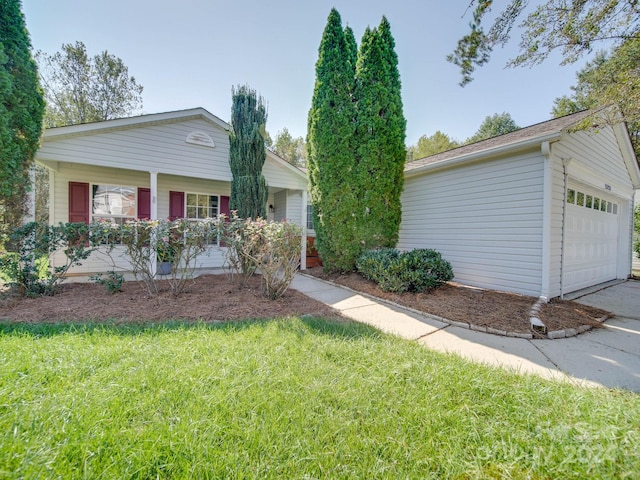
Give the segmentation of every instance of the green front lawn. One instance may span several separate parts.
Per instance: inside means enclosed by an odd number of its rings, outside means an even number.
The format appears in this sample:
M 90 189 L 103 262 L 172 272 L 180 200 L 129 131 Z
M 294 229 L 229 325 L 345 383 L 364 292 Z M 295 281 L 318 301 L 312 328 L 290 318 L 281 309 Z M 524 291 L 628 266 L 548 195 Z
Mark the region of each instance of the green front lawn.
M 581 388 L 528 376 L 520 376 L 429 351 L 417 344 L 388 336 L 362 325 L 305 318 L 210 325 L 167 324 L 159 326 L 29 326 L 0 323 L 0 478 L 142 478 L 355 478 L 536 478 L 640 478 L 640 396 L 627 392 Z

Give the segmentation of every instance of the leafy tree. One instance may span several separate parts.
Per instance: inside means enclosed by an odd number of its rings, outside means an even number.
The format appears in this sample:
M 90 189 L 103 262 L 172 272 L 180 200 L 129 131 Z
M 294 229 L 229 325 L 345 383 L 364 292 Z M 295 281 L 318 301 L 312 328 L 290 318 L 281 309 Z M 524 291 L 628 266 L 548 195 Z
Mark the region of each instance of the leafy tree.
M 348 261 L 346 265 L 341 262 L 345 247 L 351 246 L 354 242 L 357 223 L 353 215 L 358 205 L 356 193 L 348 181 L 355 173 L 354 151 L 353 147 L 355 127 L 355 105 L 352 98 L 355 75 L 355 60 L 357 52 L 352 32 L 343 30 L 339 13 L 334 7 L 330 13 L 321 40 L 316 68 L 316 77 L 312 102 L 308 117 L 308 130 L 307 143 L 310 199 L 313 205 L 314 224 L 316 233 L 316 246 L 323 260 L 325 271 L 352 269 Z
M 604 41 L 612 41 L 618 45 L 630 39 L 638 39 L 640 27 L 640 8 L 637 0 L 547 0 L 526 16 L 521 25 L 524 29 L 520 43 L 520 54 L 508 62 L 509 66 L 530 66 L 538 64 L 545 60 L 551 52 L 560 49 L 563 56 L 562 64 L 574 63 L 585 54 L 591 52 L 594 45 Z M 462 75 L 461 86 L 470 83 L 475 68 L 488 62 L 494 46 L 504 46 L 510 39 L 510 33 L 517 20 L 522 17 L 529 2 L 522 0 L 509 0 L 486 33 L 482 22 L 489 13 L 494 2 L 490 0 L 471 0 L 469 7 L 475 6 L 470 24 L 470 32 L 460 39 L 454 52 L 446 59 L 459 67 Z
M 446 134 L 438 130 L 431 136 L 422 135 L 418 140 L 417 144 L 408 148 L 407 153 L 407 161 L 409 161 L 426 157 L 461 146 L 460 143 Z
M 256 91 L 245 85 L 232 89 L 232 102 L 229 162 L 233 177 L 231 187 L 230 206 L 231 210 L 235 210 L 239 218 L 252 218 L 265 217 L 268 188 L 262 170 L 266 157 L 264 135 L 267 116 L 266 108 L 263 98 L 257 95 Z
M 520 128 L 511 117 L 509 113 L 504 112 L 501 114 L 496 114 L 486 117 L 475 134 L 467 139 L 465 143 L 468 144 L 512 132 Z
M 78 41 L 74 44 L 62 44 L 62 50 L 52 55 L 40 51 L 35 55 L 39 66 L 47 104 L 45 119 L 46 126 L 50 127 L 100 121 L 130 116 L 140 111 L 142 107 L 142 86 L 138 84 L 133 76 L 129 76 L 128 68 L 121 59 L 105 51 L 93 57 L 89 57 L 84 42 Z
M 294 166 L 303 167 L 306 165 L 306 145 L 303 137 L 294 138 L 290 133 L 286 127 L 283 130 L 277 133 L 272 149 L 274 152 L 286 160 Z
M 360 204 L 354 213 L 358 224 L 359 235 L 354 243 L 359 249 L 350 266 L 353 270 L 357 259 L 363 251 L 372 248 L 394 247 L 397 242 L 401 215 L 400 197 L 403 187 L 404 176 L 403 172 L 406 155 L 405 142 L 406 121 L 403 114 L 400 79 L 395 45 L 388 20 L 384 16 L 376 29 L 365 31 L 357 59 L 355 92 L 357 127 L 355 136 L 357 148 L 356 192 L 359 196 Z
M 633 39 L 625 42 L 610 52 L 598 52 L 592 61 L 588 63 L 577 74 L 577 84 L 571 88 L 572 92 L 571 96 L 564 96 L 556 99 L 551 113 L 556 117 L 576 112 L 581 110 L 611 105 L 617 105 L 625 118 L 637 156 L 640 156 L 640 39 Z M 591 126 L 595 119 L 589 118 L 586 123 Z
M 29 171 L 38 147 L 41 133 L 44 108 L 44 101 L 38 80 L 37 67 L 31 56 L 31 44 L 18 0 L 5 0 L 1 2 L 0 15 L 0 206 L 3 219 L 3 226 L 11 230 L 20 225 L 26 210 L 26 195 L 30 184 Z
M 46 127 L 53 127 L 106 120 L 131 116 L 141 112 L 143 86 L 138 84 L 133 76 L 129 76 L 128 69 L 121 59 L 105 51 L 90 58 L 84 44 L 78 41 L 74 44 L 63 44 L 61 51 L 50 55 L 39 50 L 36 55 L 47 104 L 44 118 Z M 36 221 L 48 223 L 48 195 L 49 173 L 47 169 L 36 165 Z

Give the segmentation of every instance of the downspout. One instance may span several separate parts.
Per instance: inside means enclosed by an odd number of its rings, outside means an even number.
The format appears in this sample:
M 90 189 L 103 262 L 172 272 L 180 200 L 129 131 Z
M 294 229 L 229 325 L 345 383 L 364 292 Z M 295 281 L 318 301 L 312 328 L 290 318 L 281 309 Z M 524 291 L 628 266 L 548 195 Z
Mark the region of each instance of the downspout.
M 564 284 L 565 262 L 566 227 L 566 219 L 568 180 L 568 166 L 572 159 L 570 158 L 562 158 L 563 174 L 563 178 L 562 221 L 561 244 L 560 278 L 560 298 L 564 300 Z
M 552 201 L 553 165 L 553 158 L 551 154 L 551 147 L 548 141 L 541 143 L 541 152 L 544 157 L 543 184 L 542 225 L 542 236 L 541 253 L 542 257 L 541 266 L 541 286 L 540 290 L 539 301 L 543 303 L 547 303 L 550 295 L 551 246 Z

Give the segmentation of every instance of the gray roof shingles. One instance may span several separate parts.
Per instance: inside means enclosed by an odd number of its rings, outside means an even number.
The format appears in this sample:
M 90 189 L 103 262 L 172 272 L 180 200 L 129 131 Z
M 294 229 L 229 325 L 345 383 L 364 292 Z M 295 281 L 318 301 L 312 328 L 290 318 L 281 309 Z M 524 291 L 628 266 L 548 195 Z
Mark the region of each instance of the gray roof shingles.
M 538 138 L 542 138 L 550 134 L 559 133 L 568 128 L 576 125 L 594 112 L 587 110 L 555 119 L 550 120 L 517 130 L 509 133 L 466 145 L 423 158 L 412 161 L 405 165 L 405 173 L 427 165 L 432 165 L 445 162 L 459 157 L 484 151 L 488 152 L 499 147 L 503 147 L 512 144 L 517 144 Z

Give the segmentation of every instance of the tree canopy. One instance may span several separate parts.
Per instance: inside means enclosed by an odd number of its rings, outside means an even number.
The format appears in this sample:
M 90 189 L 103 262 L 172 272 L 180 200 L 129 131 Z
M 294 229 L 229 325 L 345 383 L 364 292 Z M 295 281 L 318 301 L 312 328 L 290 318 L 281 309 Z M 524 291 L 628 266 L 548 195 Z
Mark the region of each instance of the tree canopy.
M 461 146 L 460 143 L 446 134 L 438 130 L 432 136 L 423 135 L 419 138 L 415 146 L 412 146 L 407 149 L 407 161 L 409 161 L 426 157 Z
M 298 137 L 294 138 L 290 133 L 286 127 L 277 133 L 274 141 L 271 146 L 271 150 L 291 164 L 298 167 L 302 167 L 306 166 L 306 145 L 303 137 Z
M 640 39 L 632 39 L 623 43 L 609 52 L 601 51 L 577 73 L 577 83 L 571 88 L 572 93 L 556 99 L 552 109 L 552 114 L 557 117 L 583 110 L 611 105 L 617 105 L 626 121 L 636 155 L 640 157 Z M 594 123 L 589 118 L 589 124 Z
M 133 76 L 129 76 L 128 68 L 121 59 L 105 51 L 90 58 L 83 42 L 78 41 L 73 44 L 62 44 L 62 50 L 51 55 L 41 51 L 37 52 L 36 57 L 39 67 L 47 105 L 45 121 L 47 127 L 68 125 L 99 121 L 130 116 L 140 112 L 142 108 L 142 86 L 138 84 Z
M 500 114 L 497 113 L 486 117 L 474 135 L 468 138 L 464 143 L 467 144 L 476 142 L 501 135 L 520 129 L 508 112 L 504 112 Z
M 38 148 L 41 133 L 44 108 L 44 99 L 39 85 L 37 67 L 31 55 L 31 46 L 19 0 L 4 0 L 0 12 L 0 200 L 4 226 L 15 227 L 19 225 L 26 210 L 26 196 L 29 186 L 29 171 Z
M 472 81 L 475 68 L 488 62 L 494 47 L 504 45 L 510 41 L 511 32 L 517 21 L 524 17 L 520 25 L 522 32 L 520 42 L 520 53 L 508 62 L 508 66 L 530 66 L 542 63 L 554 50 L 560 50 L 563 57 L 562 64 L 572 63 L 591 51 L 596 46 L 606 41 L 619 45 L 631 39 L 638 39 L 640 35 L 640 5 L 637 0 L 546 0 L 525 16 L 524 12 L 529 3 L 525 0 L 508 0 L 489 28 L 485 30 L 483 22 L 491 12 L 494 2 L 490 0 L 471 0 L 469 7 L 474 7 L 469 33 L 460 39 L 456 48 L 446 59 L 459 67 L 462 75 L 461 85 L 465 85 Z

